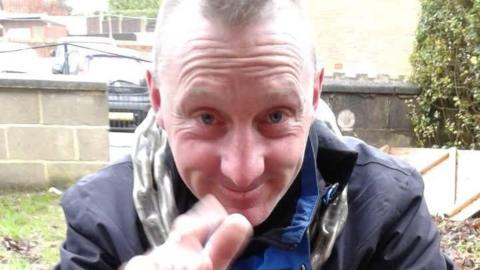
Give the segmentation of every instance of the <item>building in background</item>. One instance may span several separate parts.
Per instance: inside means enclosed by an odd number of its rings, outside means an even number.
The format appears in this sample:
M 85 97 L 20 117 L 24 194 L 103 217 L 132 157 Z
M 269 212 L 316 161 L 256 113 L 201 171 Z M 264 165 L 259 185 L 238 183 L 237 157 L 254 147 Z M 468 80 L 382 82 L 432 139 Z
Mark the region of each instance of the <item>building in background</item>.
M 49 20 L 48 17 L 42 15 L 28 14 L 11 14 L 7 15 L 0 15 L 0 24 L 3 29 L 3 33 L 4 39 L 15 42 L 37 43 L 38 42 L 54 42 L 59 38 L 66 36 L 68 33 L 65 25 Z
M 0 27 L 3 31 L 4 39 L 17 42 L 51 42 L 68 34 L 66 25 L 54 20 L 49 19 L 50 16 L 65 16 L 69 14 L 70 10 L 64 2 L 64 0 L 30 0 L 26 1 L 12 0 L 0 0 Z
M 342 73 L 349 77 L 353 77 L 359 74 L 364 74 L 369 77 L 375 77 L 386 74 L 391 78 L 396 78 L 409 75 L 411 70 L 409 59 L 414 47 L 416 29 L 421 11 L 421 3 L 417 0 L 391 0 L 387 1 L 369 0 L 343 0 L 329 1 L 307 0 L 307 9 L 312 20 L 318 59 L 324 66 L 327 75 L 333 75 L 333 73 Z
M 32 13 L 36 14 L 41 13 L 47 14 L 53 16 L 65 16 L 69 14 L 71 9 L 67 6 L 64 0 L 29 0 L 25 1 L 15 0 L 0 0 L 0 12 L 15 13 Z
M 154 32 L 156 18 L 139 17 L 135 17 L 116 15 L 110 15 L 101 13 L 94 16 L 89 16 L 87 20 L 87 33 L 90 35 L 107 34 L 111 33 L 113 34 L 130 33 L 137 33 Z
M 343 74 L 347 77 L 355 77 L 360 74 L 366 77 L 375 78 L 379 76 L 394 78 L 408 77 L 411 70 L 409 59 L 414 46 L 416 29 L 421 9 L 420 0 L 392 0 L 388 1 L 366 0 L 345 0 L 329 1 L 307 0 L 306 3 L 309 16 L 312 20 L 318 60 L 325 68 L 326 75 Z M 64 4 L 69 0 L 0 0 L 0 35 L 22 40 L 26 39 L 50 41 L 62 35 L 90 35 L 111 37 L 122 41 L 118 45 L 141 50 L 146 53 L 151 50 L 152 34 L 155 23 L 155 18 L 139 17 L 133 17 L 114 15 L 104 11 L 86 16 L 64 16 L 70 13 L 70 8 Z M 13 21 L 11 17 L 17 13 L 27 13 L 34 12 L 38 15 L 34 18 L 24 18 L 25 22 Z M 85 5 L 94 3 L 86 0 Z M 6 14 L 10 14 L 10 18 L 6 18 Z

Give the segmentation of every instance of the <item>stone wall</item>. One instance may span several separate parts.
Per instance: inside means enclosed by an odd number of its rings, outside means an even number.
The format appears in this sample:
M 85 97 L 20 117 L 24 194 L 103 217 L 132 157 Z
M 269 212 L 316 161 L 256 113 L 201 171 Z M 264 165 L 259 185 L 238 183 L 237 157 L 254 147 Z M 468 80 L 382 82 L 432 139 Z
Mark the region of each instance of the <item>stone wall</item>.
M 379 147 L 387 144 L 391 146 L 404 147 L 415 146 L 415 140 L 410 120 L 408 114 L 408 108 L 404 101 L 410 99 L 418 95 L 418 88 L 411 84 L 399 81 L 379 81 L 359 79 L 326 79 L 323 88 L 322 98 L 329 104 L 337 119 L 337 123 L 343 134 L 357 137 L 369 143 Z
M 108 107 L 105 83 L 95 82 L 85 82 L 74 80 L 65 76 L 57 76 L 53 79 L 45 79 L 26 77 L 19 75 L 4 77 L 0 78 L 0 190 L 12 188 L 38 188 L 50 186 L 65 186 L 82 176 L 97 170 L 106 164 L 109 158 L 108 153 Z

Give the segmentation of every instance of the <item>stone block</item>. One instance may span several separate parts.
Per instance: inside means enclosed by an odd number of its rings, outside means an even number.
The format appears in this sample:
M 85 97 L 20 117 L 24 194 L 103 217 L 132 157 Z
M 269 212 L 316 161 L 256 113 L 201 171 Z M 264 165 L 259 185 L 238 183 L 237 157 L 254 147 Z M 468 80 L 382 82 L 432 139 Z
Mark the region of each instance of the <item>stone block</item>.
M 48 181 L 49 185 L 60 188 L 67 187 L 73 184 L 81 178 L 89 174 L 96 172 L 107 164 L 102 162 L 96 163 L 74 162 L 62 163 L 51 162 L 53 163 L 47 163 L 47 169 Z
M 79 160 L 84 161 L 109 161 L 109 145 L 108 130 L 105 128 L 88 128 L 83 129 L 77 129 L 77 139 L 79 155 Z
M 19 160 L 52 160 L 57 161 L 70 160 L 74 160 L 75 156 L 73 134 L 73 130 L 68 128 L 38 127 L 13 127 L 7 129 L 7 135 L 8 147 L 10 154 L 10 159 Z
M 45 174 L 44 164 L 40 163 L 23 163 L 17 162 L 13 163 L 7 162 L 0 162 L 0 190 L 25 189 L 30 190 L 34 189 L 43 188 L 47 186 L 47 182 Z
M 38 92 L 29 90 L 26 91 L 18 89 L 10 90 L 0 89 L 0 124 L 38 124 L 40 120 L 40 112 L 39 107 Z
M 351 132 L 345 132 L 342 134 L 359 138 L 372 145 L 378 147 L 380 147 L 388 144 L 393 147 L 409 147 L 414 146 L 415 142 L 414 135 L 407 131 L 385 130 L 363 129 L 356 129 Z
M 372 95 L 350 94 L 327 94 L 323 96 L 327 102 L 331 105 L 333 111 L 337 118 L 342 111 L 349 111 L 353 113 L 355 117 L 354 129 L 358 128 L 367 129 L 382 129 L 387 128 L 389 116 L 388 97 L 381 95 Z
M 100 79 L 88 78 L 80 76 L 63 75 L 47 76 L 44 74 L 26 74 L 4 73 L 0 79 L 0 89 L 11 89 L 34 90 L 49 90 L 60 91 L 64 90 L 87 91 L 92 91 L 97 92 L 106 90 L 107 84 Z
M 409 115 L 409 109 L 405 102 L 405 99 L 402 99 L 396 96 L 390 96 L 389 99 L 389 115 L 387 128 L 392 129 L 408 130 L 412 130 L 412 126 L 411 121 Z
M 7 158 L 6 142 L 5 137 L 5 129 L 0 128 L 0 160 L 8 159 Z
M 108 126 L 108 105 L 106 93 L 87 91 L 72 91 L 56 91 L 58 92 L 48 91 L 42 92 L 42 97 L 43 119 L 45 124 L 58 125 L 79 125 Z

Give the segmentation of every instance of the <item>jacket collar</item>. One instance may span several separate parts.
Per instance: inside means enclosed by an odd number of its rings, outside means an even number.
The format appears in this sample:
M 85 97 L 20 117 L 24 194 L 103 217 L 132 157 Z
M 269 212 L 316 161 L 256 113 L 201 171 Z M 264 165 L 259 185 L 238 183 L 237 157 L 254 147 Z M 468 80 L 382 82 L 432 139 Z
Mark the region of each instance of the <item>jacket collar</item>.
M 338 183 L 338 188 L 340 192 L 346 186 L 356 164 L 358 153 L 348 146 L 321 121 L 317 120 L 313 124 L 310 130 L 309 138 L 311 141 L 314 149 L 317 149 L 316 153 L 316 163 L 318 171 L 323 178 L 326 185 L 332 185 Z

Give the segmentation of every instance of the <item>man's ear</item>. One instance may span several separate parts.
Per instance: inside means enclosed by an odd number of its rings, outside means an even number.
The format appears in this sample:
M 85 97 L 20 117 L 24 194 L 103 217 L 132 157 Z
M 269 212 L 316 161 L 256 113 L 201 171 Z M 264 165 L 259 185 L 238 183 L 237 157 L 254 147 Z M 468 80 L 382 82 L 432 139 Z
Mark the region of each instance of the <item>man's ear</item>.
M 324 68 L 322 67 L 318 67 L 316 71 L 315 71 L 313 95 L 313 98 L 312 103 L 315 111 L 316 111 L 318 106 L 320 97 L 321 95 L 324 78 Z
M 152 109 L 153 109 L 156 115 L 156 119 L 157 125 L 158 125 L 162 128 L 164 127 L 163 122 L 163 120 L 160 108 L 161 104 L 161 97 L 159 88 L 159 84 L 155 78 L 153 71 L 149 70 L 147 70 L 146 75 L 146 80 L 149 93 L 149 97 Z
M 146 75 L 146 80 L 149 93 L 149 97 L 150 101 L 152 107 L 155 112 L 158 112 L 161 103 L 161 99 L 158 86 L 152 71 L 151 70 L 147 70 Z

